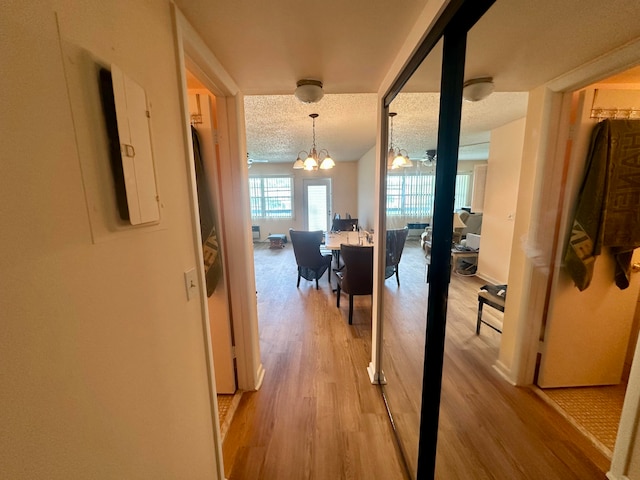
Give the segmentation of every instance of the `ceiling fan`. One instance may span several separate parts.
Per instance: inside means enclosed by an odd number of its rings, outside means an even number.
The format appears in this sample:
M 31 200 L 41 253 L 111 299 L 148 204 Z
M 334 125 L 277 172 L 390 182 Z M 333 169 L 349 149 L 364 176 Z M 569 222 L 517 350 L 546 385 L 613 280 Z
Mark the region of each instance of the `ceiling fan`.
M 431 166 L 435 166 L 437 159 L 437 151 L 434 149 L 426 150 L 425 157 L 418 160 L 425 165 Z
M 247 160 L 248 168 L 251 168 L 252 164 L 255 163 L 267 163 L 270 161 L 267 159 L 259 159 L 251 158 L 249 153 L 247 153 Z

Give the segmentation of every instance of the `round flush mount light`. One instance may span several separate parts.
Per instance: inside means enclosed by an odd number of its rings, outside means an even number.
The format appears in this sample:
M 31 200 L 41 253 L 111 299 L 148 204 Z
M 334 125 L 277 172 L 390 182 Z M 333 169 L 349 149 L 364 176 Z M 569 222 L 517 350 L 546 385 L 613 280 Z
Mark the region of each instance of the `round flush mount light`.
M 322 99 L 324 94 L 322 82 L 317 80 L 304 79 L 297 82 L 297 87 L 294 93 L 296 97 L 302 102 L 307 104 L 316 103 Z
M 482 100 L 490 95 L 494 90 L 495 86 L 492 77 L 483 77 L 479 78 L 471 79 L 465 82 L 463 88 L 463 98 L 468 101 L 475 102 Z

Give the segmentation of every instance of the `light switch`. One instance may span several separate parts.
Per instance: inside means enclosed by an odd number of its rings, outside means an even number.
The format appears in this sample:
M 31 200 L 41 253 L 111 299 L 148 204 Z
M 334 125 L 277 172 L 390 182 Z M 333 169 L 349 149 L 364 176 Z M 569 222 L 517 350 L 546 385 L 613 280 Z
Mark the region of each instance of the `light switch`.
M 187 299 L 190 300 L 197 295 L 198 287 L 196 271 L 197 269 L 193 268 L 184 272 L 184 277 L 187 296 Z

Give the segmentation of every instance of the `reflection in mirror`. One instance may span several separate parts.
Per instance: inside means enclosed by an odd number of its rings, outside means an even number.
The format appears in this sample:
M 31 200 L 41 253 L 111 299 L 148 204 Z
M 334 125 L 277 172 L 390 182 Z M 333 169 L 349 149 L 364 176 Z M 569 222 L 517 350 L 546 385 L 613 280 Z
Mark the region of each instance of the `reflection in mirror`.
M 441 40 L 421 65 L 410 81 L 396 97 L 389 107 L 390 114 L 395 113 L 389 120 L 389 155 L 387 159 L 387 201 L 386 206 L 387 258 L 393 255 L 391 250 L 397 243 L 392 240 L 393 232 L 409 228 L 397 272 L 399 281 L 386 280 L 384 294 L 383 334 L 384 338 L 382 364 L 386 382 L 382 389 L 394 422 L 399 443 L 411 477 L 416 478 L 417 465 L 428 289 L 426 281 L 428 259 L 422 245 L 431 246 L 427 237 L 432 221 L 435 180 L 439 102 L 440 67 L 442 56 Z M 405 161 L 398 160 L 398 153 L 405 157 Z
M 478 290 L 488 282 L 475 275 L 481 267 L 485 276 L 506 284 L 511 244 L 527 99 L 527 93 L 498 91 L 481 101 L 463 103 L 454 206 L 454 226 L 447 317 L 444 368 L 441 401 L 437 470 L 444 473 L 438 478 L 448 478 L 444 471 L 456 457 L 462 465 L 464 456 L 477 454 L 478 445 L 463 453 L 450 445 L 465 445 L 464 433 L 458 429 L 460 413 L 470 409 L 470 398 L 483 387 L 473 373 L 481 363 L 488 373 L 497 358 L 501 334 L 489 328 L 482 328 L 482 336 L 476 336 Z M 389 112 L 397 114 L 389 118 L 390 154 L 387 163 L 386 230 L 410 228 L 398 270 L 399 284 L 388 279 L 385 284 L 382 370 L 386 381 L 383 390 L 396 432 L 411 478 L 416 478 L 422 391 L 431 237 L 436 165 L 442 48 L 441 40 L 389 106 Z M 486 28 L 481 18 L 478 32 L 470 31 L 465 79 L 488 76 L 486 58 L 486 42 L 481 41 Z M 483 318 L 499 327 L 502 313 L 487 307 Z M 498 171 L 488 177 L 485 172 L 491 155 L 492 161 Z M 492 225 L 482 225 L 485 210 L 497 221 Z M 398 160 L 399 153 L 409 161 Z M 459 475 L 469 478 L 470 471 Z

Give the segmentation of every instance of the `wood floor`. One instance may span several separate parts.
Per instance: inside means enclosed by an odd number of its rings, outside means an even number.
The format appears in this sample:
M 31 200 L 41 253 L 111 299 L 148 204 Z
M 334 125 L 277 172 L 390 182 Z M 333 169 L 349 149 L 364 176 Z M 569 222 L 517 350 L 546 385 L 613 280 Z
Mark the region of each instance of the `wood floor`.
M 301 281 L 300 289 L 296 288 L 296 268 L 291 246 L 274 250 L 257 243 L 255 251 L 261 354 L 266 373 L 262 389 L 243 395 L 224 442 L 225 473 L 229 480 L 253 479 L 406 479 L 405 471 L 378 386 L 371 385 L 366 370 L 370 357 L 370 297 L 356 297 L 352 327 L 347 324 L 348 301 L 335 308 L 335 297 L 324 276 L 317 291 L 313 282 Z M 440 479 L 604 479 L 608 461 L 572 426 L 528 388 L 514 388 L 497 375 L 492 366 L 498 353 L 499 335 L 483 325 L 481 337 L 475 336 L 475 315 L 479 278 L 453 276 L 451 281 L 436 477 Z M 424 259 L 416 241 L 407 243 L 400 267 L 400 288 L 392 278 L 385 283 L 390 307 L 385 316 L 385 370 L 388 398 L 412 471 L 415 464 L 420 385 L 427 287 L 424 281 Z

